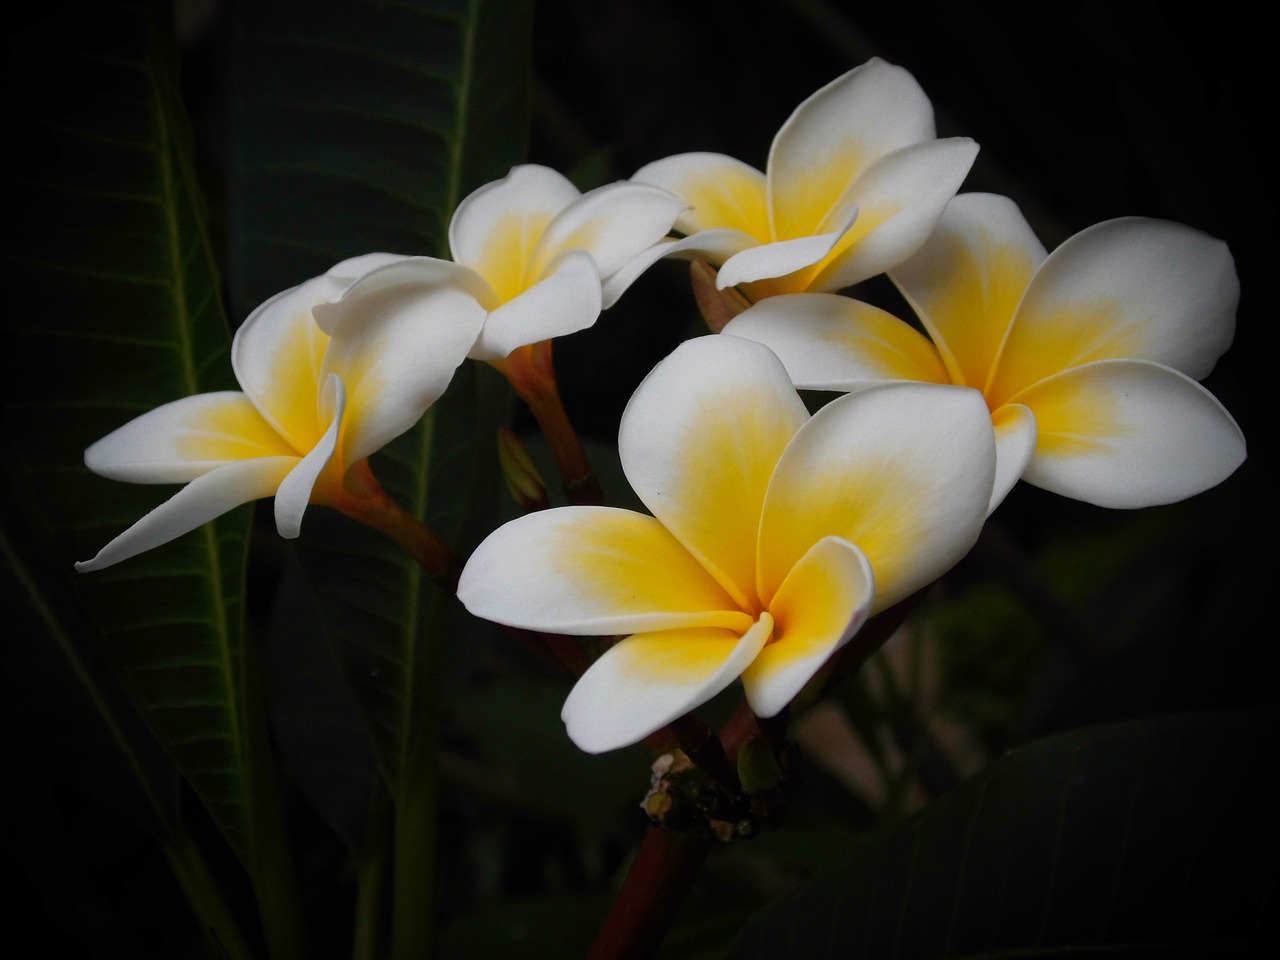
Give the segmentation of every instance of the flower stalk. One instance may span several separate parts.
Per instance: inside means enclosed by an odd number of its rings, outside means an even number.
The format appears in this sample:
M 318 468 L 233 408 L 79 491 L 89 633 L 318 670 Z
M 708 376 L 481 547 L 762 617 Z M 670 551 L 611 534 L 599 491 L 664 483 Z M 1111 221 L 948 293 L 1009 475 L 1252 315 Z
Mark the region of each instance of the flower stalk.
M 576 505 L 600 505 L 604 503 L 603 493 L 561 399 L 552 359 L 552 341 L 544 340 L 518 349 L 506 357 L 490 362 L 508 379 L 517 395 L 529 408 L 546 438 L 569 501 Z
M 589 960 L 642 960 L 655 954 L 666 932 L 678 913 L 714 841 L 706 836 L 672 832 L 656 827 L 650 827 L 628 872 L 622 888 L 588 955 Z

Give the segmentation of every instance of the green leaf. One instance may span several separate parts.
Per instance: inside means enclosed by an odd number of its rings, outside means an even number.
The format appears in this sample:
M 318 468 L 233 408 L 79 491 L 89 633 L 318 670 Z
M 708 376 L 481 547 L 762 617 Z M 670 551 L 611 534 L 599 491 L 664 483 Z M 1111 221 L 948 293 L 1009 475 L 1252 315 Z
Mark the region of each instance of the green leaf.
M 430 0 L 392 5 L 326 0 L 297 10 L 284 5 L 243 5 L 238 26 L 236 132 L 231 173 L 233 286 L 248 305 L 322 271 L 344 257 L 376 250 L 444 255 L 447 224 L 459 199 L 477 186 L 504 173 L 523 156 L 527 125 L 531 3 Z M 323 511 L 311 511 L 303 528 L 303 556 L 328 633 L 366 718 L 384 776 L 395 795 L 418 776 L 415 758 L 434 727 L 437 653 L 429 651 L 426 629 L 435 595 L 413 562 L 379 536 Z M 490 529 L 497 502 L 494 430 L 507 416 L 507 390 L 491 370 L 461 368 L 450 391 L 419 424 L 373 460 L 374 471 L 395 500 L 431 525 L 450 544 L 464 549 Z
M 240 647 L 246 515 L 243 511 L 112 569 L 80 577 L 71 569 L 169 494 L 167 490 L 118 484 L 89 474 L 81 459 L 86 446 L 122 423 L 167 400 L 234 385 L 228 361 L 228 337 L 192 166 L 190 137 L 176 85 L 172 37 L 152 17 L 154 5 L 109 4 L 87 10 L 75 4 L 32 29 L 18 45 L 14 68 L 29 94 L 19 136 L 31 149 L 16 154 L 15 187 L 25 202 L 26 222 L 5 234 L 4 257 L 25 278 L 4 318 L 7 334 L 3 373 L 5 467 L 13 500 L 21 505 L 22 527 L 12 533 L 13 550 L 28 567 L 21 591 L 44 624 L 36 643 L 76 636 L 105 644 L 135 702 L 241 857 L 249 860 L 245 741 L 240 696 Z
M 741 960 L 771 957 L 966 957 L 1223 955 L 1249 952 L 1275 940 L 1273 894 L 1279 871 L 1280 840 L 1264 763 L 1280 745 L 1280 718 L 1271 711 L 1152 718 L 1069 733 L 1016 750 L 881 838 L 865 843 L 844 868 L 806 883 L 762 913 L 744 929 L 730 955 Z
M 452 715 L 459 730 L 478 751 L 486 769 L 502 776 L 522 803 L 522 814 L 535 815 L 557 823 L 570 823 L 590 837 L 621 833 L 645 822 L 639 808 L 649 786 L 650 764 L 642 750 L 620 750 L 594 756 L 581 751 L 567 736 L 559 713 L 570 686 L 569 680 L 506 676 L 472 687 L 454 696 Z
M 527 125 L 531 3 L 432 0 L 391 5 L 329 0 L 296 9 L 283 5 L 245 5 L 239 10 L 234 157 L 231 173 L 233 286 L 247 305 L 320 272 L 344 257 L 376 250 L 444 255 L 447 224 L 457 203 L 471 189 L 504 173 L 523 156 Z M 304 564 L 314 583 L 322 618 L 369 726 L 381 768 L 394 795 L 413 781 L 424 736 L 432 756 L 437 654 L 429 649 L 426 628 L 436 594 L 410 559 L 380 537 L 339 518 L 314 510 L 303 527 Z M 489 369 L 462 368 L 447 396 L 411 431 L 374 459 L 374 470 L 389 493 L 456 546 L 465 547 L 488 529 L 497 501 L 490 477 L 497 478 L 493 434 L 507 414 L 506 389 Z
M 305 4 L 242 4 L 238 8 L 231 187 L 231 280 L 238 313 L 348 257 L 377 250 L 405 254 L 447 256 L 447 225 L 458 202 L 474 188 L 503 175 L 524 156 L 528 128 L 531 0 L 411 0 L 394 4 L 347 0 L 320 0 Z
M 545 960 L 574 960 L 586 956 L 609 909 L 609 896 L 589 894 L 557 894 L 534 899 L 501 902 L 488 906 L 454 922 L 442 932 L 441 955 L 460 960 L 518 960 L 535 957 Z
M 378 250 L 407 254 L 446 254 L 447 225 L 458 202 L 475 187 L 501 176 L 523 158 L 528 121 L 531 3 L 482 0 L 428 0 L 391 4 L 325 0 L 304 5 L 244 4 L 237 11 L 230 197 L 231 285 L 241 311 L 347 257 Z M 380 537 L 324 510 L 309 513 L 300 550 L 328 637 L 356 697 L 396 810 L 392 954 L 418 956 L 431 941 L 430 892 L 434 882 L 436 729 L 444 642 L 465 623 L 455 602 L 439 596 L 412 561 Z M 393 499 L 433 526 L 454 548 L 463 549 L 489 528 L 497 505 L 494 430 L 506 418 L 509 393 L 490 371 L 467 368 L 423 422 L 373 459 L 374 472 Z

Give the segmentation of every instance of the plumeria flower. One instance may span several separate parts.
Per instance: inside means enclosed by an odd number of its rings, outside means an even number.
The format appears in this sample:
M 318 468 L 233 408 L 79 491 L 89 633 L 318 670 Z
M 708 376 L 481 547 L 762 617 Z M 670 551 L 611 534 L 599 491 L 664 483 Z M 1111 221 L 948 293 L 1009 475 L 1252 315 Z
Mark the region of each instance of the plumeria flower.
M 520 348 L 589 327 L 663 251 L 653 248 L 669 231 L 684 203 L 660 188 L 621 181 L 582 194 L 563 175 L 543 166 L 527 165 L 514 167 L 507 177 L 477 189 L 459 204 L 449 226 L 449 244 L 453 261 L 415 257 L 406 268 L 416 271 L 424 282 L 449 283 L 466 292 L 486 311 L 483 327 L 469 354 L 476 359 L 500 362 Z
M 765 174 L 733 158 L 713 153 L 691 153 L 669 157 L 641 168 L 632 179 L 666 188 L 691 205 L 674 224 L 686 237 L 670 246 L 666 254 L 700 258 L 721 265 L 717 282 L 721 289 L 744 284 L 751 300 L 786 292 L 835 291 L 878 274 L 910 257 L 924 242 L 971 167 L 978 148 L 969 138 L 936 139 L 932 106 L 908 71 L 874 58 L 815 92 L 797 108 L 774 138 Z
M 503 373 L 542 427 L 565 485 L 576 499 L 599 500 L 598 484 L 561 402 L 552 359 L 552 339 L 589 327 L 665 249 L 661 244 L 684 203 L 658 187 L 621 181 L 582 194 L 562 175 L 544 166 L 516 166 L 506 178 L 483 186 L 464 199 L 455 212 L 448 233 L 453 261 L 421 257 L 405 261 L 403 269 L 425 283 L 451 286 L 469 296 L 484 313 L 484 323 L 469 355 L 490 363 Z
M 783 297 L 756 305 L 729 322 L 724 331 L 765 343 L 778 353 L 798 386 L 849 391 L 869 381 L 901 378 L 969 386 L 983 393 L 997 434 L 998 466 L 992 510 L 1020 477 L 1042 488 L 1101 506 L 1129 508 L 1173 502 L 1203 491 L 1227 478 L 1245 458 L 1245 438 L 1228 412 L 1200 383 L 1232 341 L 1239 290 L 1232 258 L 1225 244 L 1188 227 L 1171 222 L 1134 218 L 1110 220 L 1081 231 L 1048 256 L 1011 200 L 989 194 L 965 194 L 952 200 L 935 234 L 916 256 L 890 274 L 922 321 L 933 343 L 887 313 L 846 298 L 818 295 Z
M 259 306 L 237 332 L 232 345 L 232 365 L 242 390 L 200 394 L 165 404 L 127 423 L 88 448 L 85 465 L 102 476 L 136 483 L 186 483 L 185 487 L 109 543 L 91 560 L 75 564 L 80 571 L 101 569 L 168 542 L 243 503 L 274 495 L 275 522 L 282 537 L 297 537 L 307 503 L 321 502 L 359 515 L 363 503 L 381 492 L 364 459 L 413 425 L 445 389 L 479 333 L 485 312 L 468 296 L 449 287 L 425 286 L 405 270 L 403 258 L 375 254 L 339 263 L 326 274 L 276 296 Z M 314 314 L 325 314 L 332 336 L 319 329 Z
M 985 518 L 994 471 L 994 439 L 985 408 L 975 391 L 924 384 L 884 384 L 834 401 L 811 418 L 776 356 L 758 344 L 720 334 L 688 341 L 656 367 L 636 391 L 621 420 L 619 446 L 623 469 L 652 516 L 608 507 L 570 506 L 527 515 L 500 527 L 481 544 L 462 573 L 458 596 L 473 614 L 510 626 L 571 635 L 624 635 L 577 682 L 562 711 L 570 737 L 583 749 L 595 753 L 633 743 L 696 707 L 741 677 L 749 703 L 757 716 L 775 716 L 869 615 L 898 602 L 942 574 L 969 549 Z

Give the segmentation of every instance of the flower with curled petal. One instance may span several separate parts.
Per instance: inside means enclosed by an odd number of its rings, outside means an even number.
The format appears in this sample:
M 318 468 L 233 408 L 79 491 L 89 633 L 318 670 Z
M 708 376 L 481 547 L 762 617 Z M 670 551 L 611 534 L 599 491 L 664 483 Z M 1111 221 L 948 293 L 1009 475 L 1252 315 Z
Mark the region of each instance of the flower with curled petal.
M 445 389 L 478 335 L 485 312 L 468 296 L 451 288 L 425 285 L 405 271 L 403 259 L 377 253 L 340 263 L 324 274 L 259 305 L 238 331 L 232 345 L 232 365 L 242 390 L 202 394 L 167 403 L 127 423 L 86 449 L 85 464 L 101 476 L 136 483 L 186 483 L 181 490 L 106 545 L 93 559 L 75 564 L 80 571 L 99 570 L 167 542 L 245 502 L 274 495 L 276 527 L 283 537 L 296 537 L 308 502 L 324 503 L 358 516 L 386 497 L 369 471 L 366 457 L 411 427 Z M 331 333 L 324 333 L 316 323 L 314 313 L 325 313 Z
M 909 379 L 966 385 L 984 393 L 997 435 L 997 479 L 990 508 L 994 509 L 1020 477 L 1045 489 L 1101 506 L 1131 508 L 1173 502 L 1208 489 L 1228 477 L 1245 458 L 1245 439 L 1232 417 L 1200 383 L 1232 341 L 1239 290 L 1232 257 L 1223 243 L 1182 224 L 1138 218 L 1110 220 L 1081 231 L 1048 256 L 1015 205 L 1005 197 L 967 193 L 952 200 L 934 235 L 915 257 L 890 273 L 922 321 L 933 343 L 888 313 L 843 297 L 812 295 L 781 297 L 752 307 L 728 323 L 724 331 L 767 344 L 780 356 L 798 387 L 849 390 L 874 380 Z
M 589 327 L 665 249 L 658 242 L 667 234 L 684 203 L 658 187 L 619 181 L 582 194 L 565 177 L 545 167 L 528 165 L 515 167 L 506 178 L 481 187 L 462 201 L 451 220 L 448 237 L 453 261 L 422 257 L 405 260 L 403 269 L 427 283 L 449 285 L 471 297 L 484 313 L 484 322 L 469 356 L 486 361 L 502 372 L 541 425 L 566 486 L 587 500 L 599 500 L 597 483 L 561 401 L 552 359 L 552 339 Z
M 655 368 L 638 389 L 623 415 L 618 443 L 624 472 L 652 515 L 605 507 L 571 506 L 526 515 L 499 528 L 481 544 L 464 569 L 457 595 L 472 613 L 505 625 L 571 635 L 627 635 L 585 671 L 562 710 L 571 739 L 594 753 L 633 743 L 703 703 L 741 676 L 750 705 L 758 716 L 775 716 L 869 615 L 907 597 L 948 569 L 973 543 L 983 522 L 993 476 L 993 436 L 984 405 L 974 391 L 924 384 L 886 384 L 834 401 L 811 418 L 776 357 L 757 343 L 721 335 L 688 341 Z
M 582 194 L 562 175 L 544 166 L 518 165 L 506 177 L 477 189 L 460 203 L 451 220 L 448 239 L 453 261 L 421 257 L 409 261 L 425 281 L 451 283 L 470 294 L 486 313 L 483 327 L 469 355 L 476 359 L 499 363 L 521 348 L 591 326 L 662 251 L 651 249 L 667 234 L 684 203 L 658 187 L 628 182 L 612 183 Z
M 666 254 L 704 259 L 721 266 L 716 284 L 722 289 L 743 284 L 750 300 L 788 292 L 834 291 L 872 277 L 905 260 L 921 246 L 973 163 L 978 148 L 969 138 L 936 139 L 932 106 L 911 74 L 877 58 L 855 68 L 813 94 L 798 107 L 773 139 L 766 174 L 730 157 L 709 153 L 686 153 L 648 164 L 636 173 L 632 180 L 662 186 L 691 205 L 676 221 L 676 230 L 687 236 L 668 247 Z

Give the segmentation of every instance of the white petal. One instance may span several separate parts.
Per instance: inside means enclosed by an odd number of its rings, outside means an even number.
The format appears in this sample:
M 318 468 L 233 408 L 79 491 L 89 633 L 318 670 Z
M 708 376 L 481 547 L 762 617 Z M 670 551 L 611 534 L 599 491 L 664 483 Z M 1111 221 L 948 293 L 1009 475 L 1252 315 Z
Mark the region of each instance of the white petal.
M 870 613 L 875 593 L 871 567 L 865 555 L 856 546 L 833 536 L 817 542 L 790 572 L 769 606 L 775 622 L 774 641 L 766 645 L 742 676 L 746 697 L 754 714 L 760 717 L 774 717 L 795 697 L 827 659 L 856 633 Z
M 274 514 L 278 532 L 283 538 L 295 538 L 299 535 L 302 516 L 311 499 L 316 482 L 330 462 L 336 449 L 346 405 L 346 396 L 343 382 L 339 376 L 330 373 L 325 382 L 323 407 L 331 411 L 331 422 L 315 447 L 307 453 L 281 482 L 274 501 Z
M 413 426 L 446 389 L 454 373 L 474 345 L 487 315 L 470 288 L 424 279 L 421 261 L 404 261 L 367 276 L 351 286 L 339 302 L 325 309 L 333 332 L 322 370 L 340 375 L 348 395 L 343 442 L 343 470 L 377 450 Z
M 632 744 L 711 699 L 736 679 L 754 658 L 769 637 L 772 622 L 766 613 L 742 636 L 726 630 L 692 629 L 640 634 L 625 639 L 607 651 L 576 683 L 561 712 L 570 737 L 583 751 L 598 753 Z
M 766 496 L 760 535 L 759 593 L 766 603 L 808 548 L 826 536 L 838 536 L 858 546 L 870 560 L 876 582 L 876 611 L 890 606 L 937 578 L 959 560 L 974 542 L 987 515 L 993 485 L 995 454 L 991 419 L 981 394 L 968 388 L 908 382 L 873 384 L 829 403 L 801 428 L 780 460 Z
M 523 272 L 540 238 L 555 217 L 582 195 L 563 175 L 549 168 L 535 165 L 515 166 L 506 177 L 478 188 L 458 205 L 449 227 L 449 243 L 453 260 L 474 270 L 503 294 L 494 274 L 501 275 L 513 270 Z
M 715 153 L 687 153 L 666 158 L 644 166 L 632 177 L 633 181 L 648 183 L 665 189 L 689 205 L 676 219 L 674 227 L 678 232 L 688 235 L 714 229 L 730 229 L 751 236 L 756 243 L 769 241 L 772 236 L 768 218 L 765 174 L 736 159 Z
M 771 218 L 776 239 L 787 239 L 819 232 L 819 225 L 859 175 L 881 157 L 893 151 L 934 137 L 933 111 L 925 94 L 908 71 L 874 58 L 823 87 L 803 102 L 781 128 L 771 147 L 767 170 Z
M 383 253 L 371 253 L 349 258 L 334 265 L 320 278 L 327 282 L 327 289 L 322 293 L 317 295 L 317 302 L 330 302 L 339 298 L 351 283 L 372 271 L 409 258 L 402 255 Z
M 473 359 L 488 360 L 504 358 L 519 347 L 584 329 L 596 323 L 602 308 L 602 288 L 595 261 L 585 251 L 569 250 L 550 265 L 546 278 L 491 312 L 485 321 L 480 335 L 469 354 Z
M 320 372 L 329 337 L 315 323 L 312 310 L 332 289 L 328 279 L 321 277 L 274 296 L 254 310 L 235 335 L 232 346 L 232 364 L 238 381 L 263 418 L 297 451 L 308 451 L 325 428 L 318 417 L 317 400 L 321 383 Z
M 1016 391 L 1055 373 L 1099 359 L 1141 359 L 1170 366 L 1196 379 L 1204 378 L 1233 339 L 1239 288 L 1232 257 L 1225 244 L 1189 227 L 1165 221 L 1131 218 L 1101 222 L 1069 239 L 1049 256 L 1029 286 L 999 362 L 998 379 L 992 398 L 998 403 L 1016 398 Z
M 948 205 L 930 239 L 912 258 L 889 272 L 925 327 L 943 358 L 954 382 L 985 391 L 1018 305 L 1047 254 L 1014 203 L 1004 196 L 980 193 L 958 195 Z
M 168 403 L 130 421 L 90 446 L 85 453 L 85 466 L 101 476 L 134 483 L 185 483 L 230 461 L 269 456 L 291 456 L 297 453 L 272 430 L 243 393 L 228 391 L 192 396 Z
M 701 231 L 679 240 L 667 244 L 661 253 L 664 257 L 684 259 L 703 259 L 717 265 L 721 264 L 739 252 L 755 248 L 760 242 L 752 236 L 736 229 L 722 228 Z
M 1020 478 L 1024 475 L 1035 450 L 1037 438 L 1037 423 L 1034 413 L 1026 406 L 1019 404 L 1006 404 L 993 412 L 993 423 L 996 445 L 996 473 L 988 513 L 994 512 Z
M 602 308 L 607 309 L 615 304 L 624 292 L 655 262 L 671 253 L 676 241 L 664 239 L 643 251 L 622 267 L 607 277 L 602 283 Z
M 106 545 L 92 560 L 76 563 L 76 570 L 83 572 L 102 569 L 168 542 L 188 532 L 246 502 L 272 495 L 291 468 L 299 461 L 297 457 L 268 457 L 228 463 L 198 477 Z
M 603 507 L 567 507 L 533 513 L 505 524 L 483 541 L 466 564 L 458 588 L 458 598 L 474 615 L 510 626 L 575 635 L 604 635 L 685 627 L 716 627 L 747 631 L 753 618 L 745 614 L 656 519 L 635 512 Z
M 668 234 L 678 215 L 688 204 L 664 189 L 643 183 L 616 182 L 591 190 L 562 211 L 548 227 L 540 241 L 531 266 L 533 276 L 540 276 L 540 268 L 568 250 L 581 249 L 590 254 L 596 262 L 601 276 L 607 278 Z
M 497 304 L 496 296 L 484 280 L 468 268 L 450 261 L 427 257 L 403 257 L 384 264 L 348 282 L 342 291 L 323 303 L 317 304 L 312 311 L 316 322 L 325 333 L 332 335 L 340 320 L 353 312 L 352 302 L 386 290 L 420 289 L 424 291 L 431 287 L 446 286 L 466 293 L 486 307 Z
M 944 383 L 950 381 L 934 346 L 910 325 L 873 306 L 843 296 L 816 294 L 783 294 L 761 300 L 730 321 L 721 333 L 757 341 L 769 347 L 782 361 L 792 381 L 801 389 L 850 390 L 867 381 L 905 379 Z
M 837 245 L 855 223 L 859 209 L 851 204 L 845 211 L 844 219 L 830 232 L 760 245 L 743 250 L 725 261 L 718 274 L 717 285 L 719 289 L 759 280 L 783 277 L 818 263 Z
M 624 472 L 641 500 L 736 600 L 744 610 L 754 607 L 755 554 L 761 505 L 778 457 L 809 415 L 777 358 L 762 345 L 721 334 L 686 341 L 650 373 L 633 395 L 622 417 L 619 435 L 619 452 Z
M 1023 394 L 1023 400 L 1035 413 L 1038 426 L 1037 450 L 1023 479 L 1059 494 L 1107 507 L 1133 508 L 1178 501 L 1209 489 L 1228 477 L 1245 460 L 1245 439 L 1231 416 L 1211 394 L 1180 371 L 1143 361 L 1112 360 L 1089 364 L 1044 381 Z
M 859 219 L 807 287 L 814 292 L 832 292 L 879 274 L 905 261 L 925 243 L 946 207 L 959 188 L 979 152 L 977 144 L 966 138 L 952 138 L 911 145 L 884 157 L 868 168 L 851 186 L 848 196 L 859 208 Z

